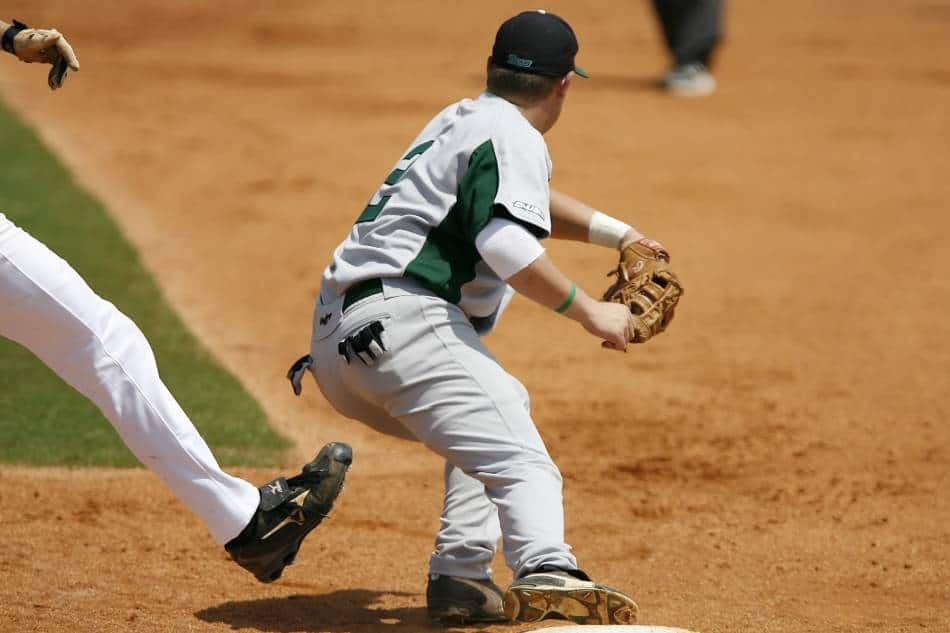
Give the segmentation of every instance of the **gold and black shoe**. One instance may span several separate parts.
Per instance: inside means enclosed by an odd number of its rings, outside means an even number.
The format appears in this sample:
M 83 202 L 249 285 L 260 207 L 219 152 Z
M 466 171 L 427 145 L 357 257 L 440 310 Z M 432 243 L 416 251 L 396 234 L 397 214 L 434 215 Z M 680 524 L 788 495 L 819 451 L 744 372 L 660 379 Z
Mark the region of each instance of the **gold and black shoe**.
M 535 622 L 546 619 L 562 619 L 585 625 L 626 625 L 635 624 L 639 615 L 639 607 L 630 597 L 610 587 L 592 582 L 582 572 L 547 571 L 528 574 L 512 583 L 504 597 L 504 610 L 508 619 L 523 622 Z
M 343 442 L 332 442 L 323 447 L 312 461 L 304 466 L 300 474 L 288 479 L 280 477 L 260 488 L 260 504 L 243 532 L 226 544 L 225 548 L 235 562 L 249 571 L 261 582 L 268 583 L 278 579 L 286 566 L 292 564 L 303 540 L 329 513 L 343 486 L 345 475 L 352 462 L 352 448 Z

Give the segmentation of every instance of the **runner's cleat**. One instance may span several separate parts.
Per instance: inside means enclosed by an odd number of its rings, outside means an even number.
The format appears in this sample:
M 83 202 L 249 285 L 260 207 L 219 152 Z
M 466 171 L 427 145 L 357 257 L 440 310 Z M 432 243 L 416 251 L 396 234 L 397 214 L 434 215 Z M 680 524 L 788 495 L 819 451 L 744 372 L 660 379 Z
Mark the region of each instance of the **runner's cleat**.
M 314 459 L 304 466 L 300 474 L 288 479 L 280 477 L 260 488 L 260 503 L 249 523 L 241 533 L 225 545 L 225 549 L 238 564 L 252 573 L 261 582 L 268 583 L 277 580 L 281 575 L 285 566 L 292 564 L 303 540 L 329 513 L 343 486 L 345 475 L 352 461 L 352 448 L 343 442 L 332 442 L 323 447 Z

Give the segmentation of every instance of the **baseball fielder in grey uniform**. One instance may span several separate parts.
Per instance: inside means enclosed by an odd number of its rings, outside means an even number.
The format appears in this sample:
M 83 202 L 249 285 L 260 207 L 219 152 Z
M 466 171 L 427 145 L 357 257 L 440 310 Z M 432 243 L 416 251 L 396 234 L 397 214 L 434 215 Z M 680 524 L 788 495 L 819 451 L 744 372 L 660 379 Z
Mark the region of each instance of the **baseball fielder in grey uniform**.
M 223 471 L 199 433 L 161 379 L 151 346 L 137 326 L 111 303 L 97 295 L 67 262 L 0 213 L 0 335 L 25 346 L 64 380 L 97 405 L 138 459 L 158 476 L 203 523 L 236 562 L 264 582 L 273 582 L 294 559 L 304 537 L 322 521 L 337 497 L 352 459 L 351 447 L 339 442 L 328 443 L 295 477 L 277 478 L 259 489 L 248 482 Z M 26 62 L 52 64 L 47 80 L 51 89 L 60 89 L 69 70 L 79 70 L 79 62 L 70 44 L 54 29 L 33 29 L 15 20 L 10 24 L 0 21 L 1 48 Z
M 592 624 L 627 624 L 637 621 L 638 605 L 623 593 L 592 581 L 580 568 L 564 536 L 561 475 L 549 455 L 531 417 L 528 393 L 519 381 L 504 370 L 479 337 L 493 327 L 515 291 L 579 323 L 608 349 L 625 350 L 635 326 L 625 305 L 593 300 L 558 270 L 538 240 L 548 237 L 585 241 L 614 248 L 645 238 L 636 229 L 549 188 L 552 165 L 543 136 L 557 121 L 575 76 L 587 77 L 573 62 L 578 46 L 572 27 L 555 14 L 532 10 L 509 19 L 499 28 L 487 68 L 487 90 L 477 98 L 454 103 L 435 116 L 412 142 L 361 214 L 326 268 L 315 310 L 311 354 L 297 362 L 288 374 L 299 394 L 299 376 L 309 367 L 327 400 L 341 413 L 386 433 L 420 441 L 445 459 L 445 494 L 440 529 L 430 562 L 427 592 L 428 613 L 433 620 L 451 623 L 512 619 L 529 622 L 555 616 Z M 505 593 L 492 582 L 490 566 L 499 536 L 515 581 Z

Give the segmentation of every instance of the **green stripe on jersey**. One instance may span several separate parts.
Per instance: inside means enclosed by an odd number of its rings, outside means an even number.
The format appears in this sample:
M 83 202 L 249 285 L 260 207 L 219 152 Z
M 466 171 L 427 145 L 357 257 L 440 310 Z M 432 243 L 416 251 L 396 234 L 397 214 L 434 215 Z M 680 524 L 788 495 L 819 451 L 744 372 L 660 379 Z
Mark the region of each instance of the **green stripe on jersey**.
M 400 161 L 400 164 L 407 163 L 400 168 L 398 167 L 391 172 L 385 181 L 385 185 L 395 185 L 411 167 L 414 162 L 414 159 L 421 155 L 433 145 L 434 141 L 430 140 L 415 147 Z
M 458 186 L 456 202 L 439 225 L 431 229 L 420 252 L 406 268 L 405 274 L 418 279 L 427 288 L 451 303 L 458 303 L 461 298 L 461 286 L 475 278 L 475 267 L 481 258 L 475 246 L 476 237 L 491 219 L 499 184 L 498 167 L 492 141 L 488 140 L 475 149 L 470 157 L 468 167 Z

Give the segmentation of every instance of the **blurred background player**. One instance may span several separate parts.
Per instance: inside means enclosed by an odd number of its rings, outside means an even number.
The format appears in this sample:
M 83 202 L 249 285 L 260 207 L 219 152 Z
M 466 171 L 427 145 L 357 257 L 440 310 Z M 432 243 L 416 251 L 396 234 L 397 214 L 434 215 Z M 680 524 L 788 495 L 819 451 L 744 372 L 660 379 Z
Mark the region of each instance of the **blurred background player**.
M 253 484 L 223 472 L 201 435 L 160 379 L 153 351 L 139 328 L 112 304 L 98 296 L 69 264 L 0 213 L 0 335 L 25 346 L 64 380 L 98 406 L 136 457 L 163 480 L 186 506 L 204 522 L 214 539 L 224 547 L 235 561 L 263 582 L 275 581 L 294 558 L 304 537 L 323 520 L 337 497 L 351 459 L 351 449 L 344 443 L 329 443 L 295 477 L 275 479 L 258 490 Z M 3 49 L 24 61 L 52 64 L 47 81 L 51 89 L 61 88 L 68 70 L 79 70 L 79 62 L 67 40 L 53 29 L 32 29 L 15 20 L 10 24 L 0 21 Z
M 705 96 L 715 92 L 716 82 L 710 70 L 713 53 L 722 37 L 722 13 L 724 0 L 653 0 L 653 5 L 661 25 L 667 46 L 673 58 L 673 66 L 663 79 L 663 86 L 672 94 L 679 96 Z

